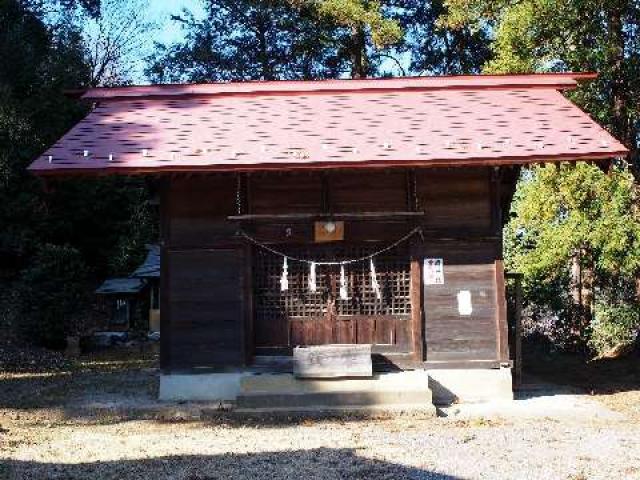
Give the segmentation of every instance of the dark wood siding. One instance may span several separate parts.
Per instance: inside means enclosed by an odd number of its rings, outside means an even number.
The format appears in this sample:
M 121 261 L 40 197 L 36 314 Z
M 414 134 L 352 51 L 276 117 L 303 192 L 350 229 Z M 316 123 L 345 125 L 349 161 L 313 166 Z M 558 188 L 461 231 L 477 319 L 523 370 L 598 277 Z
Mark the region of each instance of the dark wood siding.
M 270 337 L 287 338 L 287 344 L 335 342 L 365 342 L 413 353 L 414 360 L 443 361 L 495 360 L 504 354 L 498 327 L 500 298 L 495 263 L 501 256 L 500 232 L 495 223 L 496 205 L 490 168 L 439 169 L 348 171 L 283 173 L 258 173 L 242 179 L 242 213 L 261 215 L 425 211 L 425 216 L 376 219 L 351 218 L 345 221 L 345 247 L 366 245 L 372 247 L 387 245 L 417 226 L 423 227 L 424 239 L 414 238 L 411 255 L 411 315 L 401 319 L 345 316 L 336 316 L 331 325 L 295 320 L 271 332 L 254 322 L 252 288 L 255 254 L 235 234 L 239 227 L 261 240 L 279 248 L 286 244 L 313 247 L 313 219 L 257 221 L 239 224 L 227 218 L 238 213 L 236 202 L 237 180 L 236 175 L 178 175 L 163 183 L 162 204 L 163 259 L 162 264 L 162 369 L 188 370 L 202 367 L 221 368 L 242 365 L 252 356 L 255 346 L 268 345 Z M 422 290 L 422 260 L 426 257 L 440 257 L 445 259 L 445 285 Z M 471 290 L 474 311 L 470 317 L 458 315 L 456 296 L 459 290 Z
M 471 231 L 478 231 L 489 230 L 491 226 L 491 195 L 489 179 L 489 169 L 463 169 L 437 170 L 420 170 L 416 174 L 416 188 L 419 207 L 427 213 L 423 225 L 428 229 L 443 229 L 450 232 L 458 230 Z
M 499 239 L 480 242 L 436 241 L 424 246 L 424 258 L 444 258 L 444 285 L 423 285 L 426 356 L 426 361 L 461 361 L 498 360 L 496 290 L 496 272 L 494 263 L 501 247 Z M 471 315 L 461 315 L 458 310 L 457 294 L 464 289 L 471 293 L 472 309 Z
M 245 363 L 245 333 L 244 316 L 245 306 L 243 297 L 245 286 L 243 267 L 244 257 L 241 249 L 206 250 L 166 250 L 169 295 L 168 310 L 170 321 L 170 349 L 171 369 L 188 369 L 202 367 L 218 367 L 239 366 Z

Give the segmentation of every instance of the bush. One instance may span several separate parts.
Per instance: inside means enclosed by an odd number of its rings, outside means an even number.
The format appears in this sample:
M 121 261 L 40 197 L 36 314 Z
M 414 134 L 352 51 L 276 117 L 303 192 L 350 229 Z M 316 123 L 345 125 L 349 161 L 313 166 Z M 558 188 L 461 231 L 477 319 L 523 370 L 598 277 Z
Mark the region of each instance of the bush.
M 66 346 L 66 336 L 75 332 L 78 315 L 87 305 L 87 268 L 78 250 L 71 247 L 46 244 L 41 247 L 33 257 L 29 266 L 22 271 L 19 279 L 17 293 L 20 314 L 18 327 L 21 333 L 37 344 L 48 348 L 61 349 Z
M 640 326 L 640 308 L 636 305 L 626 304 L 608 305 L 597 303 L 596 308 L 595 317 L 591 324 L 591 333 L 589 341 L 589 345 L 599 356 L 617 347 L 623 345 L 629 345 L 633 343 L 637 337 Z

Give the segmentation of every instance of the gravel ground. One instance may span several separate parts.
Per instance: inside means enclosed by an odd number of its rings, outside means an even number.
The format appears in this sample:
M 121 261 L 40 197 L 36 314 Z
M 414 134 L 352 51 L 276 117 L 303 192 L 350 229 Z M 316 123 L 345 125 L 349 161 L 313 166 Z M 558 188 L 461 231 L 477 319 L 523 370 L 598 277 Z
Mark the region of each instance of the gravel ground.
M 57 370 L 0 372 L 0 480 L 17 479 L 185 479 L 278 479 L 282 478 L 325 479 L 557 479 L 576 480 L 599 479 L 640 479 L 640 389 L 636 382 L 603 394 L 538 388 L 514 402 L 453 406 L 443 410 L 439 418 L 428 418 L 409 414 L 363 418 L 249 418 L 210 410 L 195 421 L 191 415 L 202 410 L 200 405 L 164 405 L 154 400 L 157 386 L 155 354 L 136 355 L 78 359 Z
M 429 419 L 404 415 L 399 417 L 371 419 L 343 419 L 238 421 L 221 418 L 193 422 L 127 421 L 82 423 L 77 421 L 55 424 L 39 421 L 28 424 L 13 423 L 2 432 L 0 478 L 17 479 L 215 479 L 249 478 L 270 480 L 284 478 L 340 479 L 400 478 L 421 479 L 640 479 L 640 425 L 624 421 L 492 420 L 481 418 L 461 420 L 454 417 Z

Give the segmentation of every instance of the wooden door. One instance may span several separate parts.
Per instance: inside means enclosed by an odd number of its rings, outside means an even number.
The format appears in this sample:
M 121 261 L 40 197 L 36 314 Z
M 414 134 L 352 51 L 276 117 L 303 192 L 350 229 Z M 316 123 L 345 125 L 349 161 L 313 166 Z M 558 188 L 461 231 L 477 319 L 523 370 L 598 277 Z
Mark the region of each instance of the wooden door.
M 377 275 L 382 294 L 378 298 L 372 288 L 368 261 L 345 266 L 348 300 L 339 297 L 340 267 L 336 265 L 316 267 L 316 292 L 311 292 L 309 285 L 309 264 L 288 260 L 289 288 L 284 293 L 280 288 L 283 259 L 269 252 L 256 249 L 254 257 L 254 304 L 255 318 L 254 325 L 256 353 L 285 353 L 297 345 L 317 345 L 337 343 L 354 344 L 373 344 L 378 351 L 409 351 L 411 334 L 410 261 L 405 252 L 395 257 L 389 256 L 375 260 Z M 304 248 L 290 248 L 286 252 L 301 258 L 327 259 L 331 260 L 349 258 L 366 254 L 367 249 L 329 246 L 311 246 Z

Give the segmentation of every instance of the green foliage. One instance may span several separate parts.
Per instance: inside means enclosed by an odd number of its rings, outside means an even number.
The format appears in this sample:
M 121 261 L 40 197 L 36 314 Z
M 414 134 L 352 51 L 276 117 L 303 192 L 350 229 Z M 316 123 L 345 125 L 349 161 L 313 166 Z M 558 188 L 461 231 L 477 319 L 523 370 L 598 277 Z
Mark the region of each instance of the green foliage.
M 570 96 L 630 148 L 629 169 L 621 168 L 608 177 L 592 167 L 580 165 L 574 169 L 537 169 L 530 178 L 521 181 L 513 209 L 515 217 L 506 229 L 506 253 L 511 267 L 525 273 L 526 299 L 534 312 L 551 310 L 568 332 L 579 333 L 583 342 L 591 335 L 590 345 L 598 351 L 608 343 L 603 338 L 627 338 L 618 329 L 633 328 L 628 322 L 618 322 L 615 314 L 601 313 L 637 309 L 640 280 L 640 248 L 638 238 L 637 187 L 633 177 L 640 178 L 638 141 L 640 130 L 640 45 L 637 38 L 640 21 L 640 3 L 620 0 L 605 2 L 594 0 L 526 0 L 515 2 L 504 0 L 447 0 L 448 11 L 440 20 L 450 28 L 468 27 L 474 31 L 489 31 L 493 34 L 492 57 L 486 64 L 483 71 L 493 73 L 519 73 L 537 71 L 594 71 L 599 73 L 598 79 L 578 89 Z M 596 308 L 588 291 L 586 318 L 596 318 L 593 326 L 585 325 L 583 314 L 571 306 L 577 293 L 570 269 L 578 250 L 581 266 L 591 274 L 589 290 L 595 290 Z
M 380 2 L 373 0 L 315 0 L 310 3 L 315 4 L 318 13 L 336 23 L 351 29 L 368 30 L 370 34 L 373 46 L 377 48 L 383 48 L 396 43 L 400 41 L 403 33 L 397 21 L 384 16 Z
M 516 215 L 508 226 L 508 231 L 517 242 L 508 250 L 512 267 L 531 277 L 543 275 L 565 266 L 568 259 L 576 249 L 585 247 L 594 253 L 597 269 L 632 276 L 640 267 L 640 219 L 635 208 L 636 194 L 633 178 L 626 169 L 616 169 L 608 176 L 595 166 L 580 163 L 575 166 L 565 165 L 557 169 L 553 166 L 537 167 L 527 173 L 519 188 L 512 210 Z
M 120 235 L 118 241 L 110 258 L 109 272 L 115 276 L 127 276 L 144 261 L 147 253 L 146 245 L 155 242 L 158 237 L 158 228 L 159 220 L 152 207 L 148 198 L 148 192 L 143 189 L 133 190 L 140 196 L 131 202 L 128 209 L 130 215 L 122 230 L 127 235 Z
M 419 0 L 406 0 L 398 3 L 396 17 L 405 32 L 404 41 L 402 50 L 411 54 L 411 70 L 421 73 L 449 75 L 478 73 L 490 56 L 490 38 L 487 29 L 473 29 L 466 25 L 450 26 L 440 21 L 448 12 L 442 0 L 423 1 Z
M 118 178 L 48 181 L 47 185 L 25 170 L 33 158 L 56 141 L 87 112 L 86 106 L 64 94 L 65 89 L 82 88 L 90 83 L 90 69 L 85 60 L 85 48 L 79 28 L 71 22 L 52 25 L 45 23 L 45 9 L 41 2 L 0 0 L 0 273 L 0 288 L 5 292 L 0 297 L 1 322 L 17 324 L 36 341 L 52 346 L 60 347 L 65 334 L 85 312 L 95 284 L 112 271 L 120 273 L 146 252 L 143 245 L 155 239 L 156 222 L 147 206 L 149 194 L 143 180 Z M 84 2 L 87 6 L 98 2 Z
M 306 3 L 295 7 L 288 0 L 202 0 L 203 6 L 207 14 L 205 20 L 197 19 L 187 11 L 178 19 L 185 32 L 185 41 L 178 44 L 159 46 L 146 72 L 155 82 L 176 81 L 200 82 L 217 80 L 296 79 L 327 78 L 336 77 L 344 68 L 345 57 L 340 52 L 334 35 L 335 26 L 327 20 L 314 16 L 314 6 Z
M 596 308 L 595 317 L 591 327 L 592 332 L 589 341 L 590 347 L 596 352 L 600 354 L 606 353 L 621 345 L 630 345 L 635 341 L 640 327 L 640 308 L 636 305 L 623 304 L 613 305 L 597 303 Z
M 637 34 L 640 24 L 640 6 L 638 2 L 618 0 L 607 2 L 596 0 L 526 0 L 515 2 L 503 0 L 447 0 L 449 10 L 442 18 L 442 22 L 450 27 L 467 26 L 475 31 L 484 29 L 492 32 L 494 39 L 492 44 L 493 58 L 485 64 L 484 71 L 494 73 L 510 73 L 540 71 L 593 71 L 599 73 L 599 79 L 580 89 L 572 97 L 599 121 L 610 128 L 633 151 L 630 157 L 633 173 L 638 175 L 638 135 L 640 124 L 640 47 Z
M 185 33 L 185 42 L 169 45 L 159 45 L 146 72 L 155 82 L 180 81 L 305 79 L 334 78 L 351 69 L 352 74 L 373 74 L 380 59 L 372 55 L 373 51 L 389 47 L 402 39 L 402 31 L 398 21 L 386 14 L 384 6 L 375 1 L 352 0 L 201 0 L 207 17 L 201 20 L 186 12 L 175 20 L 181 23 Z
M 538 167 L 525 172 L 512 206 L 513 218 L 505 230 L 505 252 L 510 270 L 523 272 L 526 300 L 534 312 L 552 311 L 557 317 L 559 325 L 569 333 L 576 331 L 576 318 L 571 318 L 570 277 L 570 260 L 577 251 L 589 252 L 582 259 L 584 268 L 592 270 L 595 277 L 595 298 L 599 299 L 600 311 L 607 311 L 607 305 L 620 304 L 622 308 L 636 309 L 637 303 L 633 292 L 636 274 L 640 269 L 640 217 L 635 206 L 637 201 L 635 183 L 628 169 L 620 167 L 607 175 L 595 166 L 577 163 L 576 167 L 564 164 L 559 170 L 552 166 Z M 597 316 L 599 332 L 604 332 L 610 316 Z M 581 334 L 585 342 L 594 329 L 587 326 Z M 590 343 L 593 348 L 604 344 L 600 340 Z
M 23 271 L 18 282 L 17 292 L 20 316 L 18 327 L 22 333 L 40 345 L 57 349 L 64 348 L 67 335 L 77 330 L 77 314 L 88 301 L 87 279 L 87 268 L 78 250 L 71 247 L 46 244 L 38 249 L 30 266 Z

